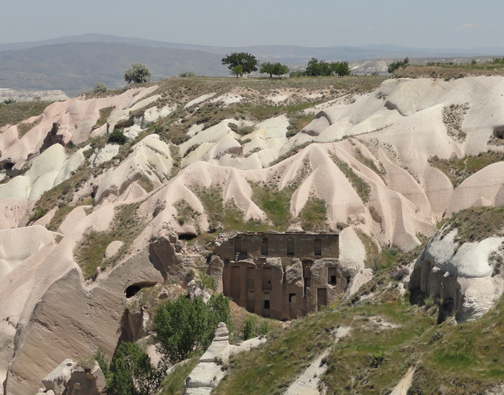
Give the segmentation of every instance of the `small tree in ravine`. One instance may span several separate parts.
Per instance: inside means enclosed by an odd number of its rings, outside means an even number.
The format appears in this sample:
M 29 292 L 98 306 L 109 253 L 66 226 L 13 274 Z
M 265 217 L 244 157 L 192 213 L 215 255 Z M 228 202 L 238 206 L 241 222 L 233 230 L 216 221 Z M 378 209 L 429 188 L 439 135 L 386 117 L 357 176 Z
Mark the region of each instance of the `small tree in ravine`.
M 281 79 L 281 76 L 289 73 L 289 69 L 286 65 L 282 65 L 282 64 L 278 62 L 273 64 L 273 63 L 268 62 L 262 64 L 260 69 L 260 73 L 266 74 L 270 74 L 269 75 L 270 80 L 273 76 L 273 75 L 277 76 Z
M 395 61 L 390 64 L 388 68 L 388 73 L 392 73 L 396 70 L 400 68 L 404 68 L 408 66 L 409 62 L 409 58 L 407 56 L 404 60 L 400 61 Z
M 234 74 L 234 70 L 236 66 L 242 66 L 243 70 L 241 75 L 245 74 L 249 74 L 254 71 L 257 71 L 258 62 L 255 56 L 251 54 L 242 52 L 240 53 L 234 53 L 234 52 L 221 59 L 223 65 L 227 65 L 228 69 Z
M 144 65 L 140 63 L 134 63 L 124 74 L 125 81 L 129 84 L 134 83 L 141 83 L 150 82 L 151 74 L 148 68 Z

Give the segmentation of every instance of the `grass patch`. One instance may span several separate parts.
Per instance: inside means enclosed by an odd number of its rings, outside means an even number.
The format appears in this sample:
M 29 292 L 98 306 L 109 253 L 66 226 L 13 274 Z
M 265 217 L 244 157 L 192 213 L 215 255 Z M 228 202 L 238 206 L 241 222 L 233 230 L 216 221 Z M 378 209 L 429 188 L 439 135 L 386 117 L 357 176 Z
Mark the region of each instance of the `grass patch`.
M 138 185 L 144 189 L 147 193 L 151 192 L 154 188 L 154 186 L 152 182 L 147 176 L 143 175 L 139 180 L 137 180 Z
M 433 167 L 437 168 L 447 175 L 455 188 L 466 179 L 480 170 L 491 164 L 499 162 L 504 160 L 504 153 L 496 151 L 486 151 L 488 152 L 481 153 L 476 156 L 466 156 L 460 158 L 453 156 L 449 159 L 441 159 L 436 156 L 429 158 L 429 162 Z
M 293 156 L 307 147 L 311 144 L 314 144 L 311 142 L 306 142 L 304 143 L 296 146 L 291 149 L 286 153 L 281 156 L 276 160 L 268 166 L 272 166 L 279 163 L 292 156 Z
M 357 175 L 353 170 L 348 164 L 344 162 L 334 155 L 331 156 L 331 157 L 335 163 L 351 183 L 353 187 L 363 202 L 366 203 L 369 201 L 369 197 L 371 190 L 370 185 Z
M 81 169 L 78 172 L 65 181 L 44 193 L 36 203 L 34 209 L 34 213 L 44 213 L 43 215 L 55 207 L 67 206 L 73 199 L 73 193 L 79 189 L 89 178 L 91 176 L 91 172 L 87 170 Z M 33 220 L 30 217 L 30 223 L 41 217 L 40 216 Z
M 99 112 L 100 116 L 95 125 L 95 128 L 98 128 L 102 126 L 107 123 L 109 117 L 111 113 L 114 109 L 116 107 L 112 106 L 110 107 L 108 107 L 100 109 Z
M 180 225 L 182 225 L 189 221 L 191 219 L 196 220 L 200 213 L 195 210 L 184 200 L 178 200 L 174 205 L 177 211 L 177 220 Z
M 365 266 L 372 269 L 376 272 L 384 269 L 392 267 L 397 261 L 399 257 L 397 249 L 381 250 L 372 238 L 359 229 L 355 231 L 365 247 L 366 253 Z
M 222 190 L 218 187 L 213 186 L 209 188 L 205 188 L 200 186 L 194 185 L 192 189 L 198 197 L 203 205 L 208 219 L 210 231 L 227 231 L 231 230 L 242 231 L 262 231 L 267 230 L 267 225 L 257 220 L 251 220 L 245 221 L 243 212 L 237 207 L 233 200 L 224 203 L 222 195 Z
M 409 295 L 402 297 L 395 287 L 391 274 L 395 266 L 379 272 L 372 281 L 363 287 L 354 300 L 370 292 L 374 292 L 374 296 L 358 303 L 340 302 L 317 313 L 293 321 L 288 328 L 271 332 L 268 336 L 268 342 L 260 348 L 236 356 L 230 360 L 227 378 L 220 383 L 216 390 L 216 394 L 282 394 L 299 374 L 325 349 L 333 345 L 329 355 L 322 363 L 327 365 L 327 370 L 320 378 L 330 394 L 388 394 L 412 365 L 417 368 L 411 390 L 418 394 L 434 394 L 444 387 L 443 394 L 475 394 L 500 384 L 504 378 L 502 350 L 504 346 L 504 298 L 500 300 L 496 307 L 477 321 L 456 325 L 445 322 L 438 325 L 436 310 L 429 306 L 421 306 L 409 303 Z M 339 326 L 351 326 L 350 334 L 334 344 L 329 334 Z M 399 253 L 397 263 L 409 259 Z M 386 330 L 385 323 L 394 325 Z
M 27 133 L 34 127 L 39 124 L 42 119 L 42 116 L 39 116 L 34 122 L 28 123 L 22 123 L 18 124 L 18 138 L 20 138 L 24 136 Z
M 64 205 L 60 207 L 59 206 L 55 214 L 48 225 L 47 224 L 47 229 L 53 231 L 57 231 L 57 230 L 66 217 L 75 207 Z
M 380 168 L 378 168 L 373 160 L 363 155 L 361 150 L 358 148 L 356 148 L 354 157 L 360 162 L 372 170 L 377 174 L 385 181 L 384 177 L 386 173 L 386 172 L 383 166 L 380 161 Z
M 310 361 L 331 343 L 330 334 L 324 330 L 317 330 L 326 327 L 331 327 L 330 319 L 335 317 L 328 313 L 319 313 L 315 323 L 312 317 L 299 321 L 288 331 L 276 330 L 270 333 L 268 342 L 263 346 L 257 349 L 231 357 L 228 370 L 229 376 L 219 384 L 216 394 L 281 394 L 285 392 L 290 381 L 305 368 L 309 365 Z
M 53 103 L 52 102 L 44 101 L 33 101 L 29 102 L 16 102 L 8 104 L 0 104 L 0 127 L 9 124 L 13 125 L 19 123 L 24 120 L 34 116 L 38 116 L 42 114 L 46 107 Z
M 256 183 L 252 183 L 252 199 L 266 214 L 272 223 L 274 230 L 283 230 L 287 229 L 292 219 L 290 211 L 290 204 L 292 195 L 296 189 L 291 186 L 286 186 L 280 191 L 277 186 Z
M 156 393 L 159 395 L 181 395 L 184 393 L 185 385 L 185 380 L 187 377 L 196 366 L 198 364 L 200 356 L 196 356 L 179 364 L 173 370 L 162 382 Z
M 466 242 L 478 242 L 493 236 L 504 236 L 504 207 L 480 207 L 462 210 L 452 215 L 450 219 L 446 221 L 447 223 L 443 230 L 444 235 L 448 234 L 454 229 L 459 229 L 455 240 L 461 245 Z
M 93 230 L 87 231 L 79 244 L 75 249 L 74 254 L 76 261 L 80 266 L 85 278 L 91 278 L 95 273 L 98 267 L 105 269 L 107 266 L 112 265 L 118 260 L 129 247 L 133 241 L 140 233 L 146 224 L 138 218 L 136 212 L 140 204 L 135 202 L 135 204 L 123 205 L 116 208 L 115 214 L 111 228 L 109 231 L 98 232 Z M 105 250 L 110 243 L 117 240 L 125 243 L 118 254 L 112 258 L 107 260 L 104 259 Z
M 487 76 L 496 75 L 504 75 L 504 65 L 500 62 L 484 62 L 480 63 L 474 62 L 462 64 L 460 63 L 430 63 L 426 65 L 411 65 L 411 64 L 404 68 L 400 68 L 393 73 L 393 76 L 399 78 L 440 78 L 446 80 L 456 79 L 471 76 L 476 76 L 483 75 Z
M 327 214 L 327 208 L 324 200 L 314 196 L 311 196 L 308 200 L 303 208 L 300 213 L 299 216 L 303 230 L 313 232 L 327 231 L 328 227 L 326 222 Z
M 289 138 L 297 134 L 311 122 L 312 122 L 315 117 L 315 114 L 311 113 L 308 114 L 302 113 L 296 114 L 290 116 L 289 122 L 288 131 L 286 135 Z

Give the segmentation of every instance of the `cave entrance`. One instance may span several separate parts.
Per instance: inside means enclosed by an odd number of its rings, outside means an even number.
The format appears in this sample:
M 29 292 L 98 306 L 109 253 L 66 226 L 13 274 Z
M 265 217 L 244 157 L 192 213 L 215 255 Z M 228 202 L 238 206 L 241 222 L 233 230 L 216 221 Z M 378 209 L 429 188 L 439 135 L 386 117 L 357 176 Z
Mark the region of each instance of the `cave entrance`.
M 136 283 L 131 285 L 126 288 L 125 292 L 126 298 L 130 298 L 136 295 L 140 290 L 144 288 L 151 287 L 157 284 L 156 282 L 142 282 L 140 283 Z

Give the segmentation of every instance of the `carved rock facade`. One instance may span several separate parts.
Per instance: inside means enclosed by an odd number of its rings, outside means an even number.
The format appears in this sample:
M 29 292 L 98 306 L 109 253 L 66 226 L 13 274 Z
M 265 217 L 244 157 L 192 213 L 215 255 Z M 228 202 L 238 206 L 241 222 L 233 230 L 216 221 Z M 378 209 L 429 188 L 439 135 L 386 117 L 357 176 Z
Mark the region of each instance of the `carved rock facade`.
M 219 275 L 222 271 L 222 285 L 224 294 L 249 311 L 261 315 L 282 320 L 293 319 L 318 310 L 322 306 L 326 305 L 344 294 L 355 270 L 341 266 L 339 260 L 339 235 L 335 233 L 314 234 L 308 233 L 243 233 L 224 241 L 215 249 L 215 253 L 220 259 L 212 258 L 209 272 Z

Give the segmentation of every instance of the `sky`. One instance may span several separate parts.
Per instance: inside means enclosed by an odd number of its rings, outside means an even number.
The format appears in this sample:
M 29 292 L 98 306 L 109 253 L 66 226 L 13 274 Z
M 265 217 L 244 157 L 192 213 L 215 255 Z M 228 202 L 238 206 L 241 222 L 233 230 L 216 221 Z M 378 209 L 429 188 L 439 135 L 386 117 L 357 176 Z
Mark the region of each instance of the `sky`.
M 263 0 L 247 1 L 225 0 L 44 0 L 0 0 L 4 3 L 0 17 L 0 43 L 28 42 L 89 33 L 106 34 L 188 44 L 226 46 L 273 45 L 280 44 L 314 47 L 343 46 L 357 46 L 373 44 L 386 44 L 416 48 L 454 48 L 467 49 L 477 47 L 504 46 L 504 24 L 501 19 L 504 12 L 504 1 L 500 0 L 330 0 Z

